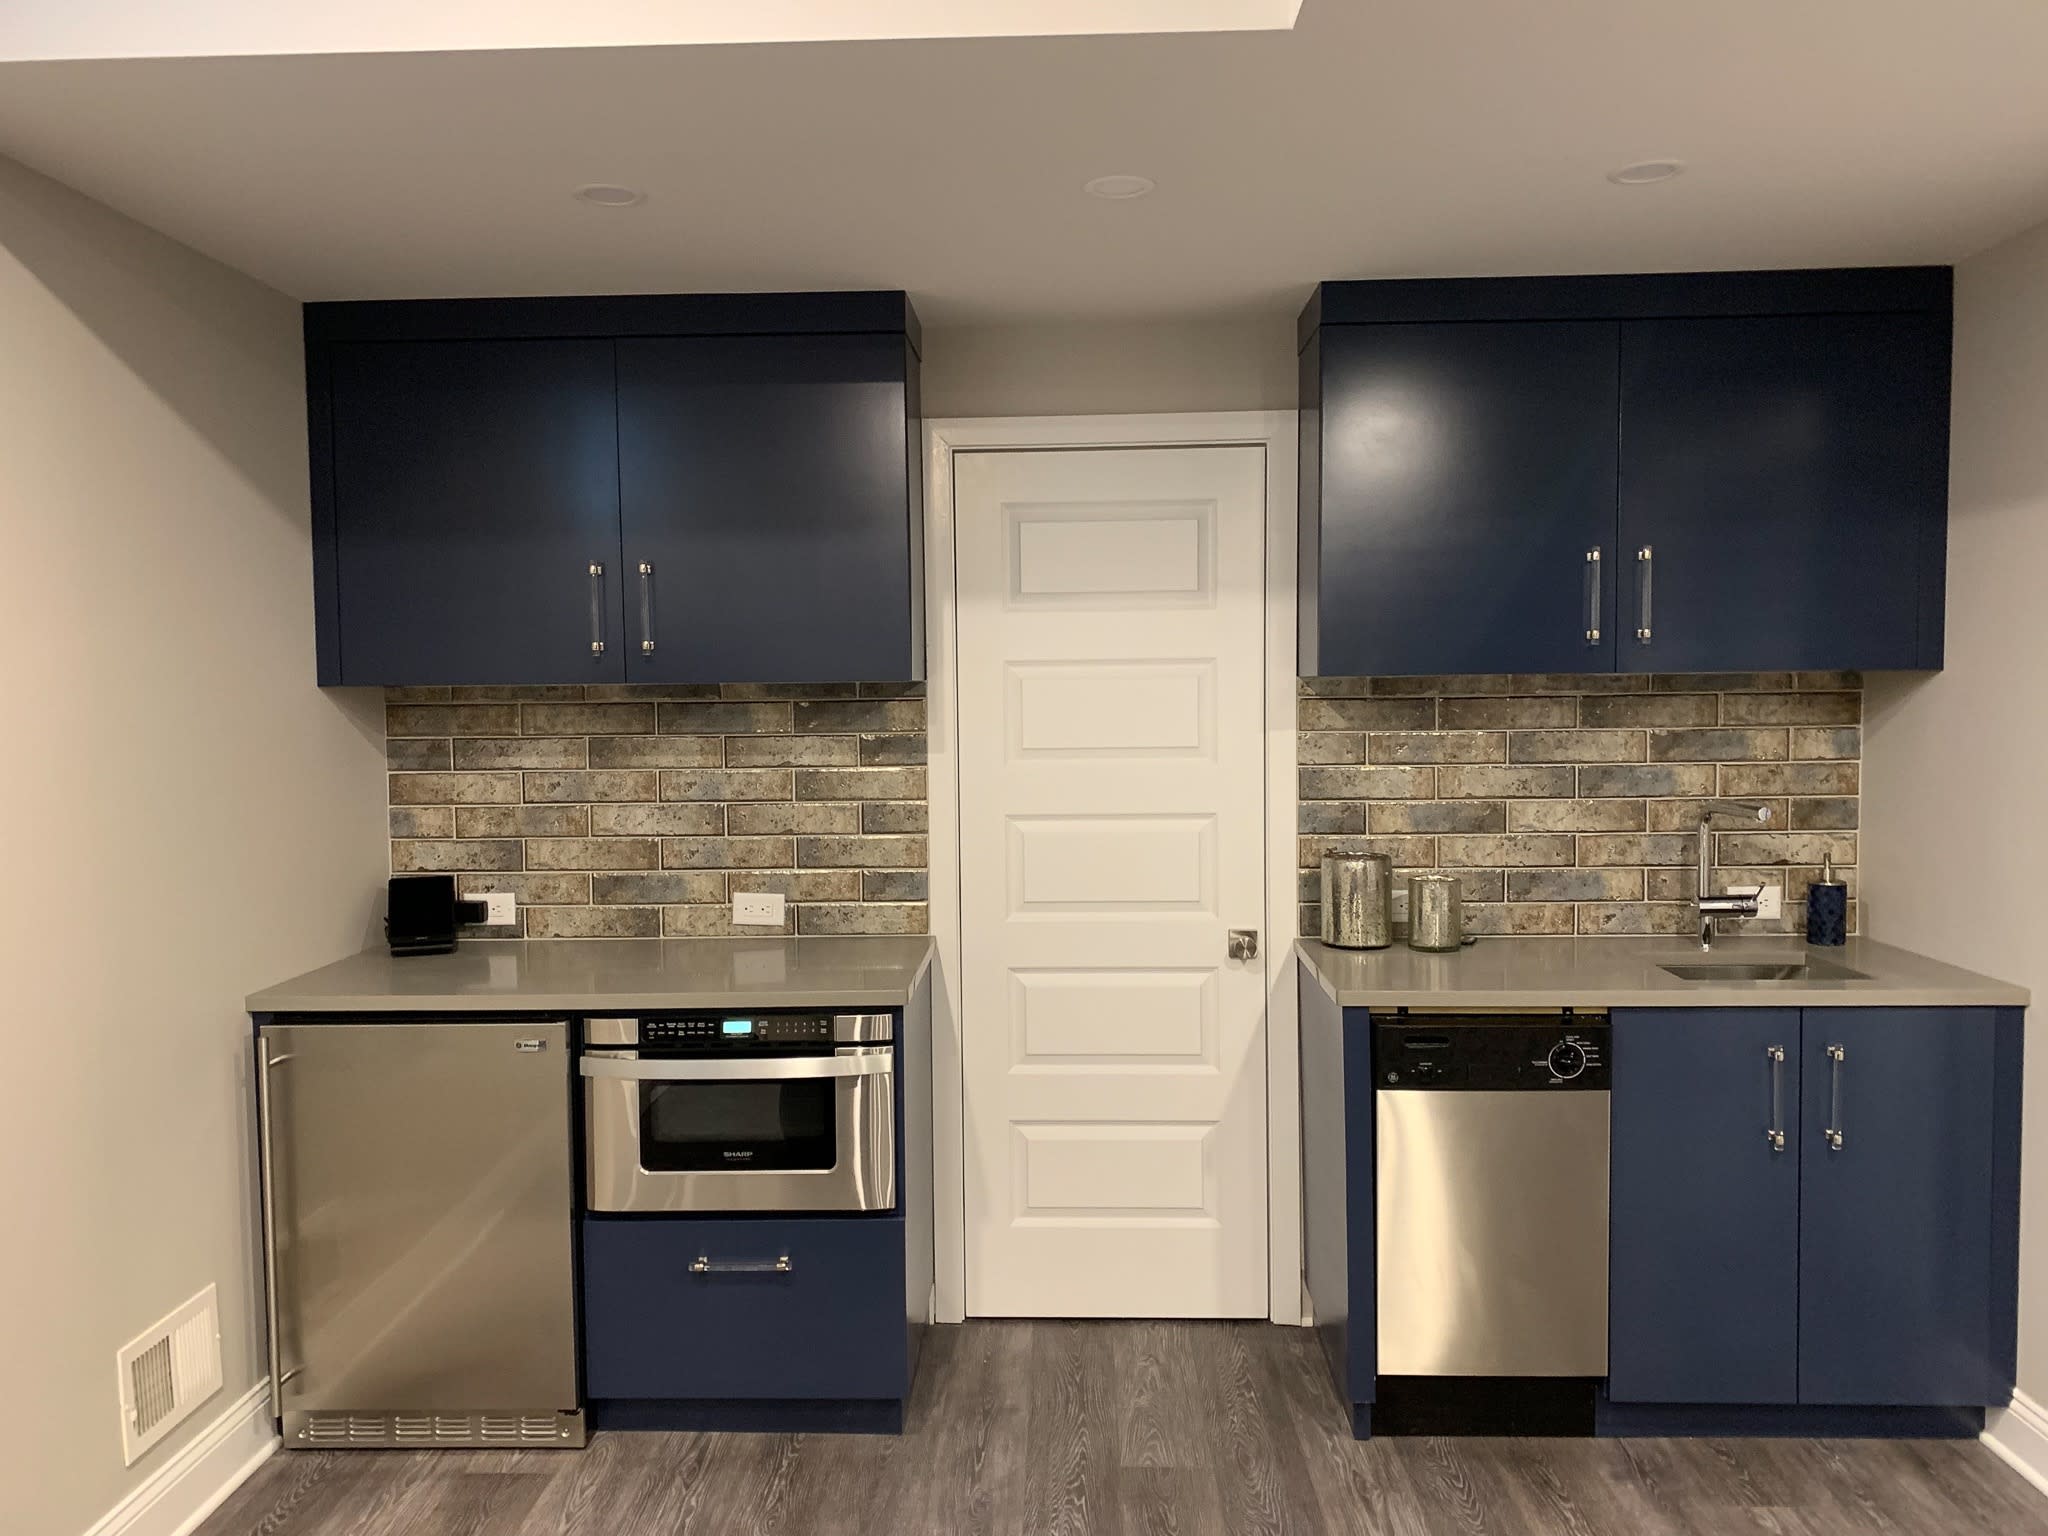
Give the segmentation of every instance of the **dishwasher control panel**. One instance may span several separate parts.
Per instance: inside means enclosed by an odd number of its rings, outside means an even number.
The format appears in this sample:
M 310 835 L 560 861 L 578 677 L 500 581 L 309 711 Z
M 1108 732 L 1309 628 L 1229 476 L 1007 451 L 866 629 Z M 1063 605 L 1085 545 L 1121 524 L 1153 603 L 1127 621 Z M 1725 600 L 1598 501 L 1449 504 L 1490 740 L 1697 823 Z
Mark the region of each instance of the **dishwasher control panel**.
M 1540 1014 L 1373 1015 L 1373 1076 L 1377 1091 L 1607 1091 L 1611 1085 L 1610 1026 L 1605 1014 L 1544 1013 Z

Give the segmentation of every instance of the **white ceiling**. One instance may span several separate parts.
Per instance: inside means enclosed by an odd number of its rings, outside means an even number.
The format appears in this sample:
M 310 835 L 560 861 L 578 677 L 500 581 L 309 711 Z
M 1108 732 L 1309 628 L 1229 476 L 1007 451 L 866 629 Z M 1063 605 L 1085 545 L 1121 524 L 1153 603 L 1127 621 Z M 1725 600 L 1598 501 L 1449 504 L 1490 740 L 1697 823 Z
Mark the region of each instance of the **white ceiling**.
M 610 47 L 807 41 L 1203 31 L 1292 26 L 1300 0 L 744 0 L 578 0 L 573 6 L 554 0 L 355 0 L 345 5 L 282 4 L 269 0 L 8 0 L 0 9 L 0 59 L 114 59 L 538 48 Z
M 1309 0 L 1292 32 L 0 64 L 0 149 L 291 293 L 305 298 L 907 286 L 928 323 L 1281 312 L 1320 278 L 1953 261 L 2048 216 L 2048 5 L 2028 0 Z M 1675 182 L 1625 189 L 1604 179 L 1620 163 L 1667 155 L 1692 166 Z M 1108 171 L 1153 176 L 1158 192 L 1128 204 L 1084 198 L 1080 183 Z M 570 189 L 599 180 L 646 188 L 643 206 L 611 211 L 574 202 Z

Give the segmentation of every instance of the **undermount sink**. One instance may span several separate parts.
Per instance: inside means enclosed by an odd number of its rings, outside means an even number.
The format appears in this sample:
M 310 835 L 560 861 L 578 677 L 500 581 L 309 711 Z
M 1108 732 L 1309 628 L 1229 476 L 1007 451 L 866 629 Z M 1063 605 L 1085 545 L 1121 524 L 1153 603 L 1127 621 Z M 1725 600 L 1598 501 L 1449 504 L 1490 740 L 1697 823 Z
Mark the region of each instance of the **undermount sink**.
M 1755 962 L 1725 962 L 1701 961 L 1660 966 L 1665 972 L 1681 980 L 1701 982 L 1735 982 L 1834 981 L 1868 979 L 1865 973 L 1825 961 Z

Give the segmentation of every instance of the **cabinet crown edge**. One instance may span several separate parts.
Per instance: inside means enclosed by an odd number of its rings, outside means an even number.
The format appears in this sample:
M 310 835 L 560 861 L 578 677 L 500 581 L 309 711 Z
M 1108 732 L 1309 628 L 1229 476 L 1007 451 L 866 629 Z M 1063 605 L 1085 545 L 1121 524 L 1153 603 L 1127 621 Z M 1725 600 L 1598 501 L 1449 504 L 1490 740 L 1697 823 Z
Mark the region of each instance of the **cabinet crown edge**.
M 1323 325 L 1464 321 L 1684 318 L 1836 313 L 1950 312 L 1954 270 L 1947 266 L 1874 267 L 1518 277 L 1415 278 L 1325 281 L 1311 296 L 1296 322 L 1298 351 Z
M 915 351 L 922 352 L 921 322 L 904 290 L 846 290 L 808 292 L 596 295 L 499 298 L 432 298 L 309 302 L 302 307 L 307 347 L 337 342 L 514 339 L 590 337 L 841 334 L 876 333 L 906 335 Z

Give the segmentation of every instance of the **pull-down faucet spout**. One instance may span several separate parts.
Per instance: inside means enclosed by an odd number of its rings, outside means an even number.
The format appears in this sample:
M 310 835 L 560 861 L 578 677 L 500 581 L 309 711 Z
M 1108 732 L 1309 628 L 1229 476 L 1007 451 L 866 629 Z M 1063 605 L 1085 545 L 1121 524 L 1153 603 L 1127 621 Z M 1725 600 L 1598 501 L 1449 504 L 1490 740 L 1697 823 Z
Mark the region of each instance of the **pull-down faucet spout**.
M 1715 919 L 1720 916 L 1754 917 L 1758 912 L 1759 898 L 1757 894 L 1711 894 L 1713 835 L 1712 826 L 1715 816 L 1744 816 L 1758 823 L 1767 823 L 1771 815 L 1770 806 L 1756 802 L 1734 801 L 1708 805 L 1702 811 L 1699 823 L 1698 846 L 1698 873 L 1696 897 L 1700 923 L 1700 946 L 1703 952 L 1711 950 Z

